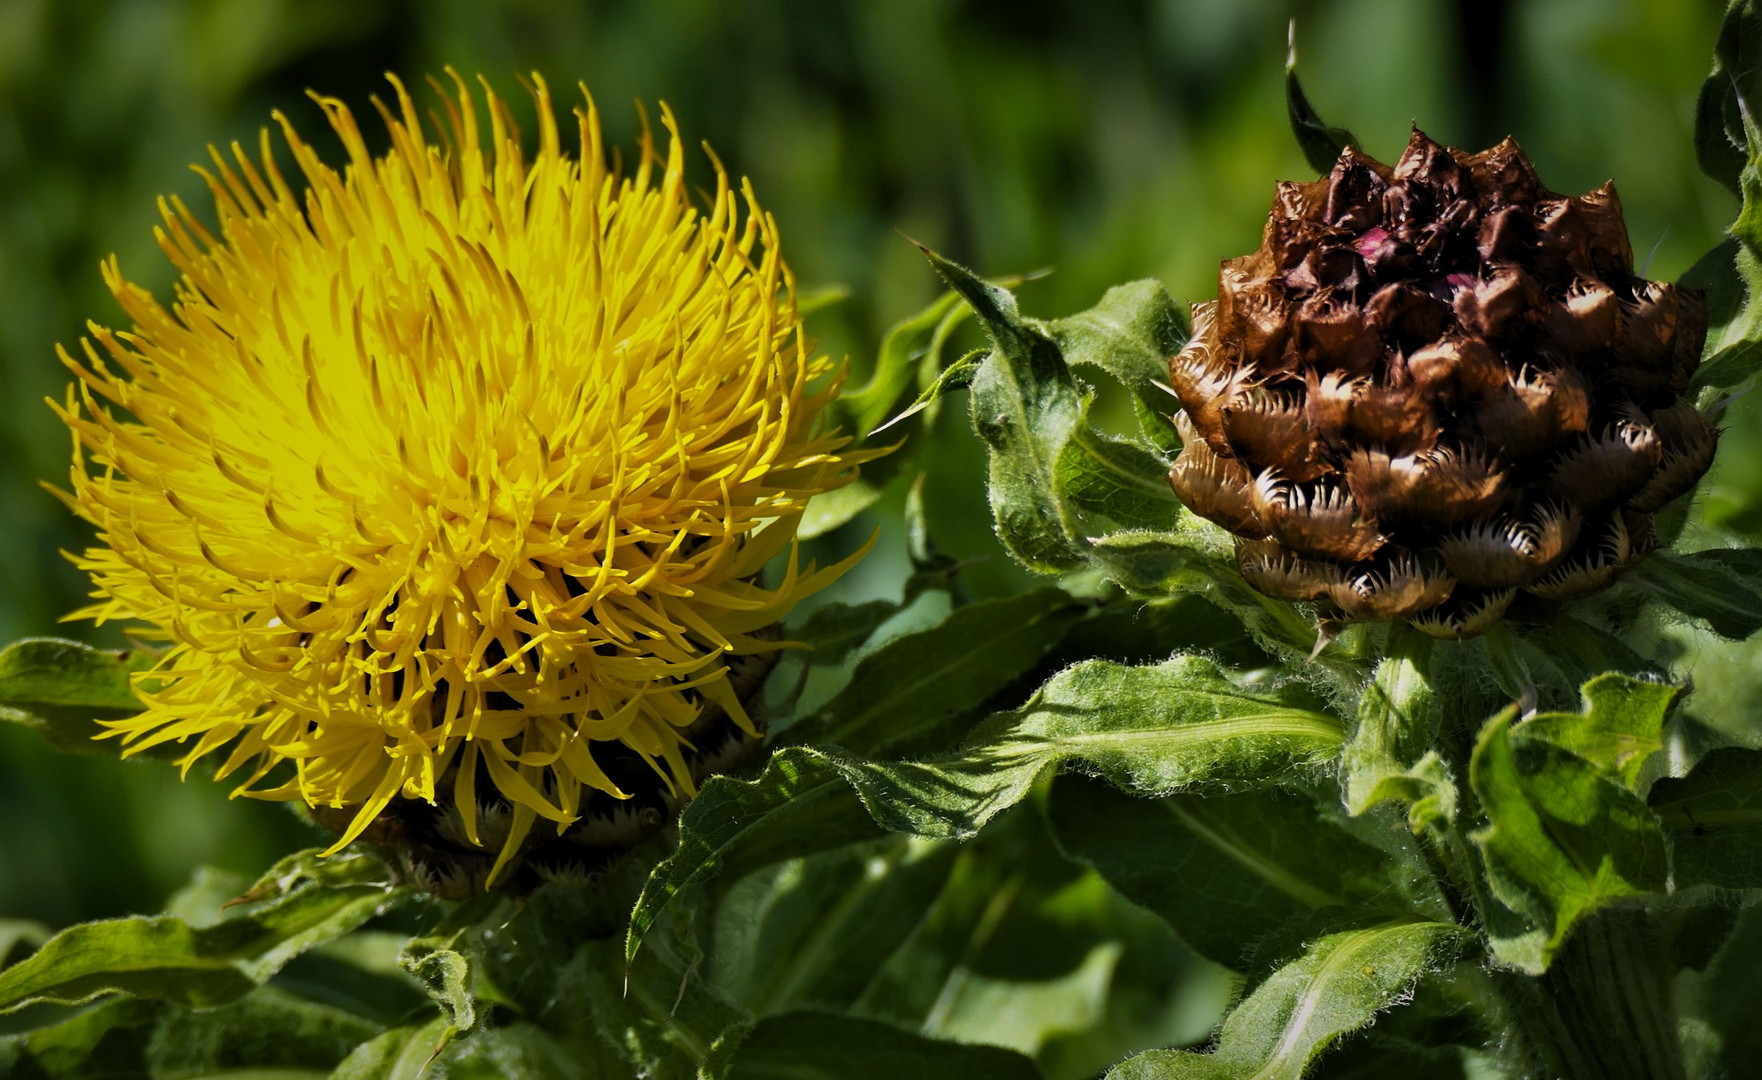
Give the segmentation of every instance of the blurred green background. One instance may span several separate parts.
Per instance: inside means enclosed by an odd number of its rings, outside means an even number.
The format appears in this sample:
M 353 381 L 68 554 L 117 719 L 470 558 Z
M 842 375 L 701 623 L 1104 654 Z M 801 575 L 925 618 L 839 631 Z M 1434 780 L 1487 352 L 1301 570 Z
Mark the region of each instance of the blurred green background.
M 524 107 L 514 73 L 540 69 L 565 101 L 577 79 L 592 87 L 615 139 L 637 130 L 632 98 L 669 101 L 691 140 L 708 139 L 733 170 L 750 175 L 783 229 L 786 253 L 804 286 L 845 284 L 853 298 L 814 318 L 823 348 L 864 368 L 884 327 L 934 297 L 938 283 L 901 232 L 990 274 L 1054 268 L 1022 291 L 1026 310 L 1051 317 L 1089 306 L 1110 283 L 1153 275 L 1189 301 L 1210 293 L 1218 260 L 1255 248 L 1274 180 L 1308 175 L 1285 124 L 1282 76 L 1287 19 L 1297 17 L 1303 72 L 1312 100 L 1330 122 L 1351 127 L 1379 158 L 1398 154 L 1414 122 L 1442 141 L 1478 147 L 1514 133 L 1551 187 L 1576 193 L 1617 177 L 1637 253 L 1653 251 L 1651 277 L 1675 278 L 1708 247 L 1735 210 L 1731 198 L 1697 173 L 1691 148 L 1692 113 L 1723 5 L 1717 0 L 972 0 L 639 0 L 617 3 L 472 0 L 0 0 L 0 637 L 92 631 L 57 619 L 80 602 L 85 585 L 56 551 L 84 545 L 88 535 L 39 484 L 65 479 L 69 440 L 42 401 L 66 386 L 52 347 L 75 341 L 85 320 L 120 317 L 98 278 L 97 261 L 115 251 L 129 276 L 163 292 L 171 277 L 151 238 L 155 195 L 174 191 L 203 207 L 200 183 L 186 168 L 212 142 L 250 140 L 278 107 L 333 153 L 307 87 L 342 97 L 362 112 L 389 68 L 416 82 L 446 65 L 483 73 Z M 312 837 L 282 808 L 229 802 L 213 784 L 156 767 L 53 754 L 30 732 L 0 723 L 0 915 L 55 923 L 155 908 L 201 862 L 253 873 Z M 929 518 L 941 545 L 960 557 L 996 556 L 980 482 L 982 464 L 959 409 L 943 409 L 935 426 Z M 1705 517 L 1744 529 L 1762 523 L 1762 424 L 1747 402 L 1733 411 Z M 898 590 L 901 543 L 884 507 L 825 542 L 846 550 L 878 523 L 883 547 L 844 588 L 858 594 Z M 997 556 L 970 572 L 975 592 L 999 591 L 1019 580 Z

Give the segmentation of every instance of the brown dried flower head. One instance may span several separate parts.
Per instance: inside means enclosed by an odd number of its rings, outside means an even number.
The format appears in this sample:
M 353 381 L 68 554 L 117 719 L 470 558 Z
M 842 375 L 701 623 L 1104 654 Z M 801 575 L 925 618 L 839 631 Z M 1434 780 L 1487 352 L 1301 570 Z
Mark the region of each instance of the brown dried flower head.
M 1218 300 L 1194 306 L 1194 337 L 1170 363 L 1184 445 L 1169 479 L 1188 508 L 1236 533 L 1238 563 L 1247 582 L 1270 597 L 1318 603 L 1327 618 L 1406 621 L 1439 637 L 1470 637 L 1494 625 L 1521 595 L 1556 602 L 1601 590 L 1654 546 L 1651 515 L 1693 487 L 1711 463 L 1718 432 L 1682 395 L 1699 362 L 1708 320 L 1700 293 L 1637 277 L 1618 198 L 1610 183 L 1576 199 L 1547 191 L 1513 140 L 1473 155 L 1437 144 L 1418 131 L 1393 169 L 1348 147 L 1324 180 L 1280 183 L 1258 252 L 1222 263 Z

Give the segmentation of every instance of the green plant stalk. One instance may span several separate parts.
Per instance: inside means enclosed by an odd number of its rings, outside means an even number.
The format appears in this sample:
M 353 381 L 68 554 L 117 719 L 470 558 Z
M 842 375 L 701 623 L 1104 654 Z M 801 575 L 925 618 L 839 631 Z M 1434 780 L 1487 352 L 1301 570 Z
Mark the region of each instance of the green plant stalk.
M 1538 978 L 1503 972 L 1497 981 L 1519 1033 L 1547 1077 L 1605 1077 L 1609 1080 L 1686 1080 L 1687 1072 L 1670 1002 L 1666 956 L 1659 936 L 1646 911 L 1616 908 L 1584 920 L 1565 943 L 1547 972 Z

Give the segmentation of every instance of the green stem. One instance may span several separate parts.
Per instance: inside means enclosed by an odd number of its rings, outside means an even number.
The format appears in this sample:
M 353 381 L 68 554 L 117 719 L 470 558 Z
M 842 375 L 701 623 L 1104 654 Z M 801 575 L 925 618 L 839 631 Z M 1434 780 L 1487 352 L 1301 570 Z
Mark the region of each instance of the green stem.
M 1662 939 L 1645 912 L 1623 910 L 1600 913 L 1581 920 L 1544 975 L 1534 979 L 1506 972 L 1500 982 L 1512 1007 L 1510 1011 L 1547 1076 L 1597 1077 L 1609 1080 L 1686 1080 L 1686 1070 L 1669 996 L 1668 965 Z

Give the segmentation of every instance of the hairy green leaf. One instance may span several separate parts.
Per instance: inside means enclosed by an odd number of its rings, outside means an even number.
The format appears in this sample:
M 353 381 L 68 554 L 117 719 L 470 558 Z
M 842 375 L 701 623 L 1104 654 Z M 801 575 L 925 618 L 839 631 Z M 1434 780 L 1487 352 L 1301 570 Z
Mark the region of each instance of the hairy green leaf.
M 1664 839 L 1655 816 L 1616 774 L 1556 745 L 1549 729 L 1536 739 L 1527 739 L 1511 708 L 1486 722 L 1470 763 L 1470 782 L 1489 823 L 1472 837 L 1481 851 L 1489 885 L 1497 899 L 1528 921 L 1526 930 L 1493 933 L 1491 945 L 1502 962 L 1536 975 L 1545 970 L 1575 922 L 1613 899 L 1663 890 L 1667 873 Z
M 1274 785 L 1335 756 L 1342 741 L 1341 724 L 1291 684 L 1246 688 L 1216 664 L 1198 657 L 1178 656 L 1158 666 L 1130 667 L 1100 660 L 1081 663 L 1052 678 L 1023 708 L 990 717 L 961 751 L 923 762 L 871 762 L 837 759 L 837 767 L 858 790 L 875 819 L 890 829 L 919 835 L 958 838 L 971 836 L 996 814 L 1020 801 L 1039 778 L 1068 764 L 1103 776 L 1120 786 L 1150 794 L 1164 794 L 1199 785 Z
M 310 851 L 283 860 L 216 923 L 197 928 L 174 916 L 135 917 L 79 924 L 58 933 L 29 958 L 0 972 L 0 1012 L 39 1002 L 78 1004 L 111 992 L 175 1001 L 197 1007 L 212 1007 L 240 997 L 270 977 L 297 954 L 346 933 L 410 896 L 409 891 L 389 885 L 385 866 L 376 857 L 350 852 L 323 861 Z
M 1321 175 L 1330 174 L 1338 158 L 1348 145 L 1354 145 L 1357 141 L 1349 130 L 1327 125 L 1309 102 L 1302 88 L 1296 72 L 1295 19 L 1289 25 L 1286 67 L 1286 100 L 1288 117 L 1294 134 L 1307 162 Z
M 1454 820 L 1457 789 L 1447 764 L 1433 748 L 1444 708 L 1433 682 L 1434 670 L 1443 665 L 1442 646 L 1420 633 L 1405 626 L 1393 628 L 1386 654 L 1362 696 L 1352 733 L 1343 753 L 1342 776 L 1346 806 L 1354 816 L 1386 802 L 1406 803 L 1410 825 L 1416 832 L 1430 825 L 1446 825 Z
M 1584 709 L 1581 713 L 1550 713 L 1533 716 L 1518 729 L 1522 739 L 1531 742 L 1545 742 L 1564 749 L 1620 780 L 1631 792 L 1637 790 L 1642 769 L 1651 756 L 1663 748 L 1663 724 L 1684 692 L 1683 688 L 1611 672 L 1596 677 L 1581 687 Z
M 141 705 L 133 690 L 131 675 L 151 668 L 157 659 L 146 651 L 108 651 L 60 638 L 23 639 L 0 652 L 0 720 L 19 722 L 40 732 L 55 748 L 76 753 L 118 755 L 124 750 L 120 738 L 96 739 L 104 730 L 97 721 L 122 719 L 140 712 Z M 148 752 L 146 756 L 166 759 L 182 753 L 175 745 Z
M 1143 446 L 1095 431 L 1086 425 L 1077 427 L 1059 454 L 1054 469 L 1054 480 L 1070 504 L 1091 518 L 1113 521 L 1126 528 L 1172 529 L 1184 512 L 1167 480 L 1168 462 Z
M 449 1037 L 468 1031 L 477 1024 L 476 1009 L 468 984 L 470 968 L 467 958 L 456 949 L 436 948 L 414 942 L 400 959 L 400 965 L 421 982 L 447 1022 Z
M 1459 943 L 1462 931 L 1454 925 L 1403 919 L 1324 936 L 1309 945 L 1303 956 L 1273 973 L 1225 1019 L 1213 1049 L 1204 1053 L 1171 1050 L 1151 1051 L 1126 1060 L 1108 1074 L 1109 1080 L 1237 1080 L 1251 1076 L 1265 1080 L 1299 1080 L 1312 1060 L 1341 1037 L 1369 1025 L 1379 1012 L 1403 1002 L 1421 976 L 1442 966 Z
M 1708 753 L 1686 777 L 1660 779 L 1652 788 L 1648 796 L 1670 839 L 1674 885 L 1679 889 L 1702 885 L 1736 889 L 1762 888 L 1762 751 L 1727 746 Z
M 894 831 L 939 838 L 969 838 L 995 815 L 1020 801 L 1040 777 L 1068 764 L 1098 773 L 1123 786 L 1158 795 L 1197 785 L 1275 784 L 1333 757 L 1342 741 L 1341 725 L 1292 684 L 1247 689 L 1211 660 L 1178 656 L 1160 666 L 1132 667 L 1101 661 L 1082 663 L 1055 676 L 1023 708 L 989 717 L 959 751 L 918 761 L 867 761 L 836 753 L 789 747 L 774 756 L 762 776 L 752 781 L 714 777 L 681 815 L 679 849 L 654 870 L 632 914 L 625 950 L 631 958 L 663 909 L 679 894 L 737 868 L 746 869 L 871 838 L 875 823 Z
M 978 706 L 1042 658 L 1083 614 L 1083 606 L 1058 589 L 1042 588 L 1024 594 L 962 606 L 936 626 L 892 640 L 861 659 L 846 686 L 815 713 L 785 729 L 781 737 L 786 742 L 840 747 L 869 756 L 881 753 L 888 747 L 922 734 L 942 720 Z
M 995 344 L 971 384 L 971 413 L 976 431 L 990 448 L 990 497 L 998 535 L 1012 555 L 1029 568 L 1053 574 L 1076 568 L 1084 562 L 1075 508 L 1069 506 L 1054 483 L 1054 464 L 1084 417 L 1084 400 L 1056 343 L 1021 317 L 1010 291 L 987 283 L 968 270 L 924 249 L 927 258 L 953 289 L 965 299 Z
M 1747 548 L 1716 548 L 1685 554 L 1659 551 L 1647 557 L 1633 570 L 1633 576 L 1646 583 L 1665 603 L 1694 618 L 1704 620 L 1719 635 L 1739 641 L 1762 629 L 1762 550 Z
M 1199 953 L 1226 966 L 1237 967 L 1257 940 L 1299 916 L 1319 908 L 1385 902 L 1390 889 L 1389 857 L 1323 819 L 1309 796 L 1268 790 L 1239 794 L 1177 795 L 1154 800 L 1131 796 L 1089 778 L 1066 775 L 1054 786 L 1049 813 L 1059 846 L 1072 857 L 1092 867 L 1125 896 L 1162 917 Z
M 971 1046 L 929 1039 L 877 1021 L 826 1013 L 794 1012 L 762 1019 L 745 1037 L 732 1059 L 728 1080 L 943 1080 L 973 1080 L 1039 1080 L 1041 1073 L 1029 1059 L 1013 1051 L 987 1046 Z

